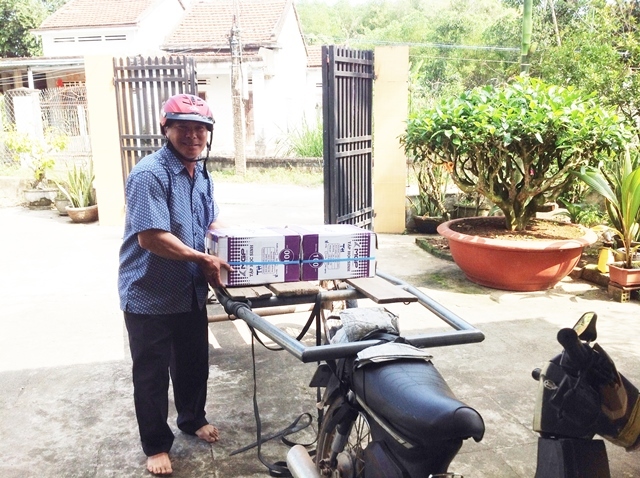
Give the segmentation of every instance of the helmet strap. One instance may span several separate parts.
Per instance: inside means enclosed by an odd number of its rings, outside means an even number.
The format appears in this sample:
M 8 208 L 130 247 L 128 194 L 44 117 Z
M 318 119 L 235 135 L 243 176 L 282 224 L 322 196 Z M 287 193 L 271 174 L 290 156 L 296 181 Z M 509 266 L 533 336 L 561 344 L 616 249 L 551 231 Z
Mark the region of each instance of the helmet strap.
M 204 177 L 208 179 L 208 172 L 206 167 L 206 163 L 209 158 L 211 143 L 212 134 L 210 132 L 209 136 L 209 140 L 206 144 L 206 153 L 205 157 L 201 157 L 194 159 L 187 158 L 180 153 L 171 142 L 168 138 L 165 137 L 167 142 L 167 147 L 178 159 L 182 161 L 195 163 L 203 161 L 203 173 Z

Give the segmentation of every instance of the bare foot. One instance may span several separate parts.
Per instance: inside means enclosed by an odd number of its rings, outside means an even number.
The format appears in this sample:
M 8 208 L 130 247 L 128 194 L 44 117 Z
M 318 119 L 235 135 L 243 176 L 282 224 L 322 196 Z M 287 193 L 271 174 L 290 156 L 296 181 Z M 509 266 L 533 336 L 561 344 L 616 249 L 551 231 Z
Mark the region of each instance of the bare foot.
M 217 442 L 219 438 L 219 432 L 217 428 L 210 424 L 208 424 L 203 426 L 196 431 L 196 436 L 201 439 L 209 443 Z
M 147 459 L 147 467 L 148 471 L 155 475 L 170 475 L 172 472 L 172 468 L 170 460 L 168 454 L 163 452 L 149 457 Z

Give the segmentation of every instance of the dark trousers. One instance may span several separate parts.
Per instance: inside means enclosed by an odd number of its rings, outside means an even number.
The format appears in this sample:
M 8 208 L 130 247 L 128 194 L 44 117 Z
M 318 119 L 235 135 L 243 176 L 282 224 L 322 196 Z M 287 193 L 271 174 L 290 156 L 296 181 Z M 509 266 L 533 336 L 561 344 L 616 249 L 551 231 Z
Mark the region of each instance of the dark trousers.
M 169 376 L 172 382 L 176 409 L 178 414 L 177 423 L 179 429 L 186 433 L 193 434 L 200 428 L 208 423 L 205 417 L 205 407 L 209 367 L 208 358 L 208 327 L 206 306 L 201 311 L 196 305 L 191 312 L 178 314 L 154 315 L 124 313 L 133 363 L 133 376 L 135 409 L 143 451 L 148 456 L 170 451 L 174 436 L 167 422 L 168 414 L 168 398 Z

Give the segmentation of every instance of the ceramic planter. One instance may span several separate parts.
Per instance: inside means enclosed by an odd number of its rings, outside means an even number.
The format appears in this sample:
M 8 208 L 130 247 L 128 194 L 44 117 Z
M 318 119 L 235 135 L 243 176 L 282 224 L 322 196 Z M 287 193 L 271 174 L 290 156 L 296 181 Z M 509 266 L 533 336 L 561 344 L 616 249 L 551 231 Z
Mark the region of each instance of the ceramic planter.
M 67 206 L 65 210 L 72 221 L 78 223 L 87 223 L 94 222 L 98 220 L 98 205 L 92 205 L 92 206 L 76 208 L 75 207 Z
M 453 215 L 456 218 L 461 218 L 476 217 L 480 216 L 485 217 L 489 215 L 489 209 L 484 206 L 480 206 L 478 209 L 475 205 L 455 205 Z
M 585 229 L 583 238 L 567 240 L 538 240 L 532 241 L 504 240 L 465 234 L 452 230 L 450 226 L 459 221 L 474 221 L 475 217 L 447 221 L 438 227 L 438 232 L 449 240 L 450 251 L 455 262 L 470 280 L 481 285 L 497 289 L 516 291 L 533 291 L 549 289 L 571 272 L 581 257 L 583 248 L 597 240 L 597 236 L 593 231 Z M 505 220 L 501 217 L 491 218 L 498 224 Z M 486 222 L 488 218 L 478 218 Z
M 24 195 L 27 205 L 31 209 L 50 209 L 58 193 L 57 188 L 46 188 L 44 189 L 30 189 L 24 190 Z
M 66 210 L 66 207 L 70 205 L 70 201 L 67 199 L 60 199 L 56 198 L 54 202 L 54 205 L 58 211 L 59 215 L 63 216 L 67 216 L 68 214 Z
M 610 281 L 622 286 L 627 287 L 640 286 L 640 268 L 626 269 L 622 267 L 623 263 L 614 263 L 609 265 L 609 275 Z

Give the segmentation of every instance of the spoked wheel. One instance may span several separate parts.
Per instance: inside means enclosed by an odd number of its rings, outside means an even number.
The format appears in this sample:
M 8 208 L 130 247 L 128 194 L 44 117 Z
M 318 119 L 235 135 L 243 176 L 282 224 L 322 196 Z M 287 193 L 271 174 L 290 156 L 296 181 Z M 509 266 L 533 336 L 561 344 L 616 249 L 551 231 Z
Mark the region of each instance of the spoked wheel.
M 358 412 L 354 420 L 336 413 L 344 403 L 344 397 L 338 396 L 332 402 L 328 408 L 319 432 L 316 459 L 316 465 L 321 476 L 336 478 L 355 478 L 364 476 L 364 451 L 371 441 L 370 427 L 367 418 L 362 412 Z M 332 445 L 335 441 L 340 444 L 338 453 L 332 453 Z M 345 438 L 340 442 L 339 429 L 344 431 Z

